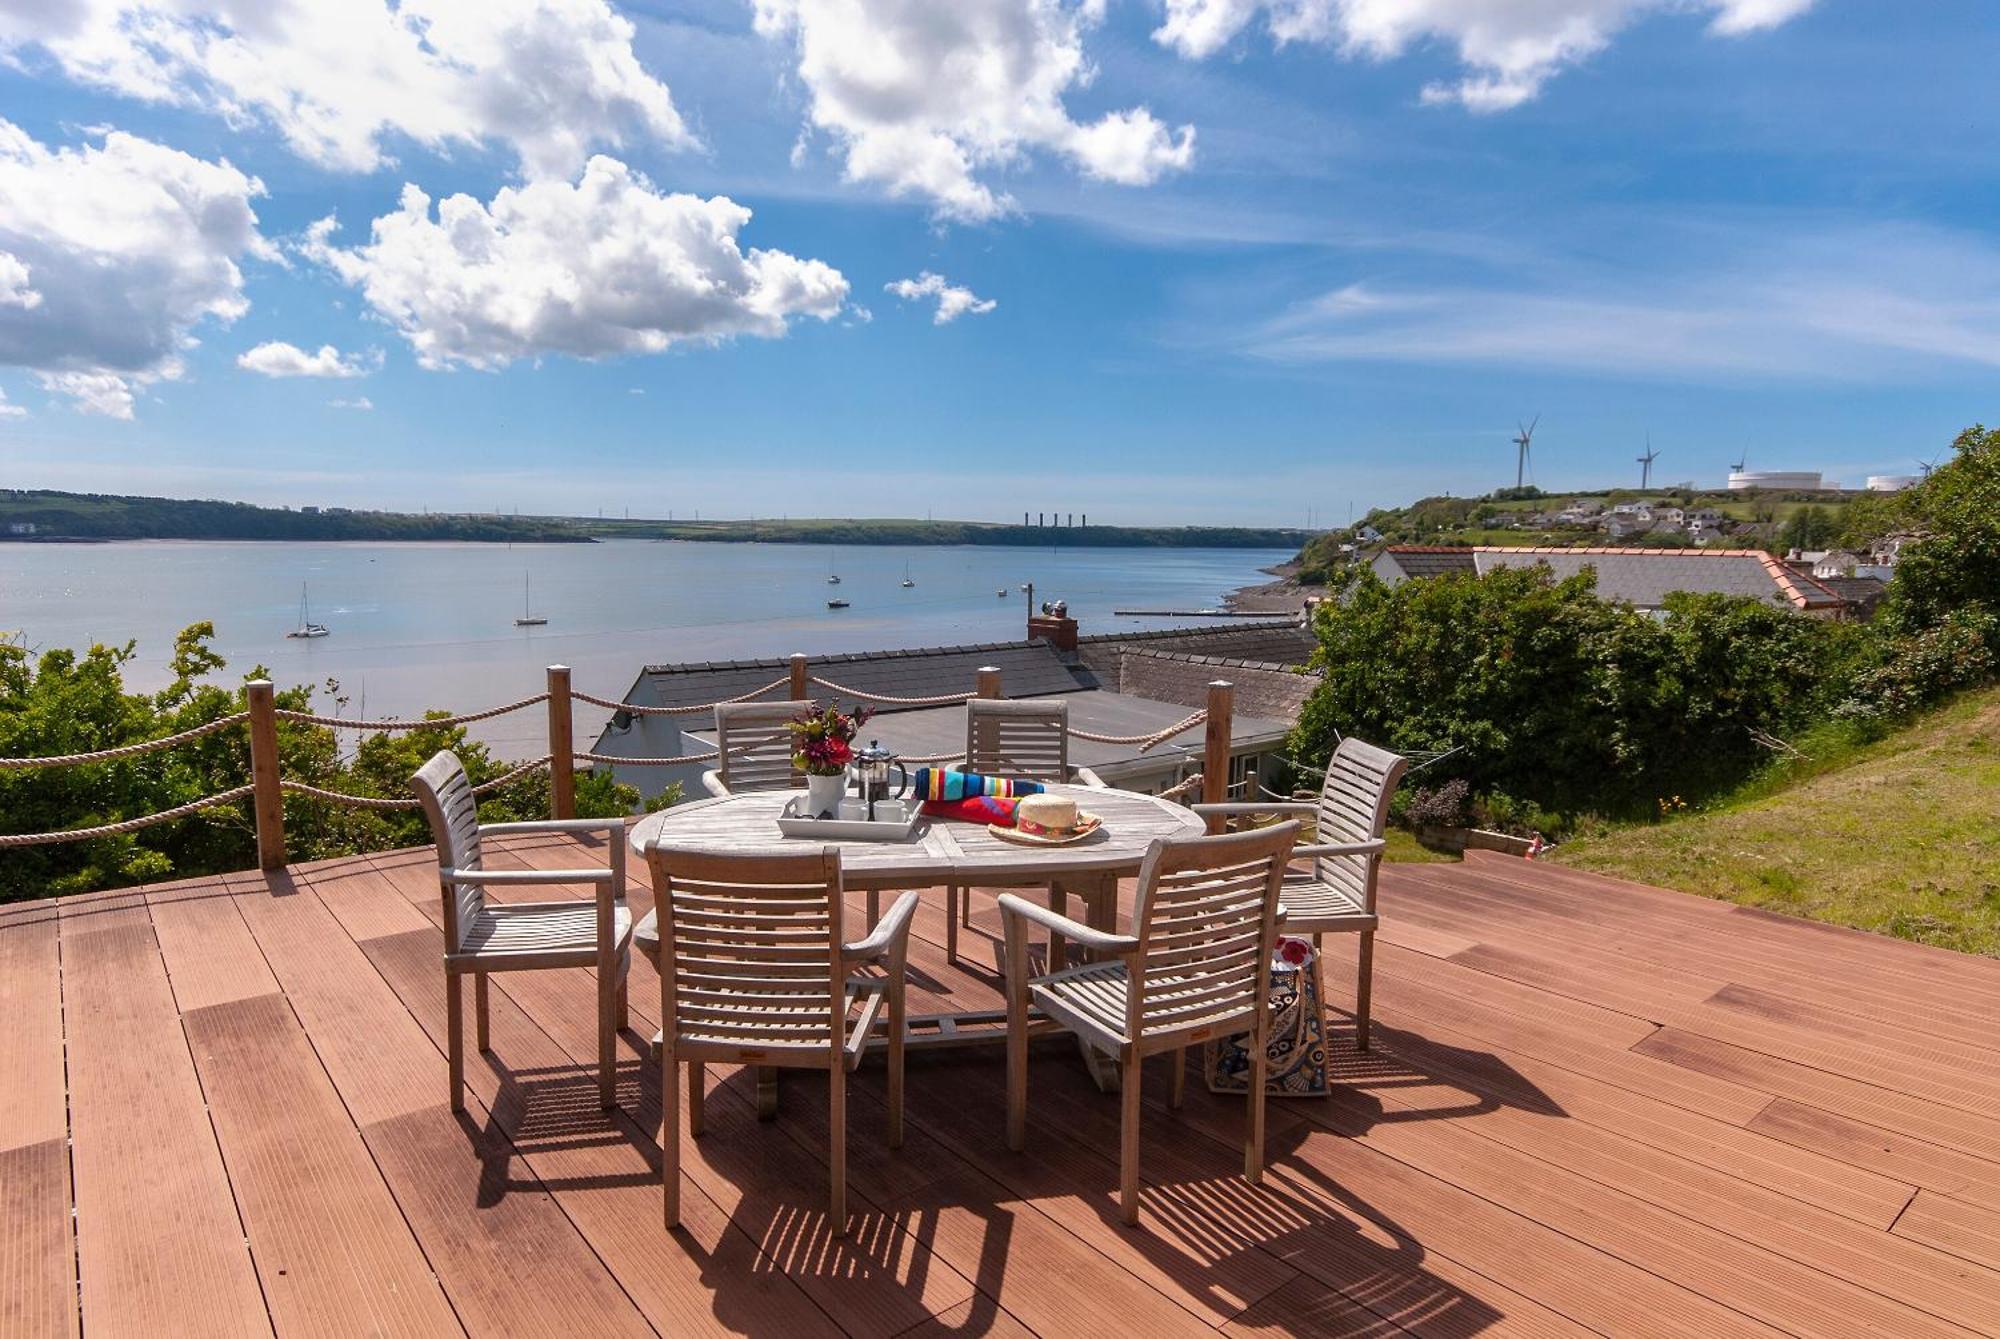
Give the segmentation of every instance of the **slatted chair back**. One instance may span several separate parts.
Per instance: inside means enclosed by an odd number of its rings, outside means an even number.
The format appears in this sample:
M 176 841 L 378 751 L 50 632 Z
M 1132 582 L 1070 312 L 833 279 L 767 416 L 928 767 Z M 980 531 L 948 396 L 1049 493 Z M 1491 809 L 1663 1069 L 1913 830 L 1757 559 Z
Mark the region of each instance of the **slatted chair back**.
M 411 785 L 427 818 L 434 839 L 439 869 L 483 869 L 476 795 L 458 757 L 449 750 L 439 750 L 412 776 Z M 477 884 L 441 882 L 445 938 L 448 949 L 455 952 L 464 943 L 464 932 L 476 922 L 484 906 L 483 888 Z
M 735 1049 L 740 1060 L 811 1064 L 816 1051 L 834 1065 L 845 1041 L 848 1004 L 842 959 L 842 882 L 839 852 L 834 848 L 717 851 L 703 847 L 654 844 L 647 853 L 657 900 L 665 1026 L 673 1029 L 684 1057 Z
M 1135 913 L 1139 949 L 1131 960 L 1125 1037 L 1137 1043 L 1150 1035 L 1224 1028 L 1263 1007 L 1268 996 L 1270 952 L 1276 935 L 1275 920 L 1285 868 L 1301 826 L 1296 821 L 1240 833 L 1155 841 L 1141 864 Z
M 981 774 L 1059 783 L 1070 781 L 1068 703 L 1060 699 L 1004 700 L 974 699 L 967 701 L 966 770 Z
M 800 716 L 817 708 L 811 701 L 720 703 L 715 708 L 715 724 L 719 755 L 717 770 L 726 788 L 733 794 L 787 788 L 804 784 L 803 776 L 793 765 L 793 739 L 787 727 Z
M 1331 760 L 1316 810 L 1316 844 L 1342 844 L 1368 841 L 1383 836 L 1391 799 L 1408 766 L 1407 758 L 1351 737 L 1340 742 Z M 1323 855 L 1315 858 L 1315 878 L 1346 894 L 1369 911 L 1375 910 L 1377 855 Z

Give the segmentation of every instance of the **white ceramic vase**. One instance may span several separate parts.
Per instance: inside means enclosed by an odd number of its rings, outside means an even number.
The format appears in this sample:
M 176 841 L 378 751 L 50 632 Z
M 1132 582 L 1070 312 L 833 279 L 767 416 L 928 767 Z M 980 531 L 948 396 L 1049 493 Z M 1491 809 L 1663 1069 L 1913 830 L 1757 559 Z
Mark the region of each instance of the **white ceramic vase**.
M 845 793 L 846 776 L 844 772 L 830 776 L 812 775 L 807 776 L 807 799 L 806 812 L 813 817 L 837 817 L 839 804 Z

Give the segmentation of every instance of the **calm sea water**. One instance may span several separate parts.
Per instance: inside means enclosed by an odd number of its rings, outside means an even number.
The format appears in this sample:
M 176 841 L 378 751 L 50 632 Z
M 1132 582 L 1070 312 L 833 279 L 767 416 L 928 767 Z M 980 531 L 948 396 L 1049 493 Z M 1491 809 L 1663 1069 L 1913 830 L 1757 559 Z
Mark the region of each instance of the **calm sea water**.
M 1035 600 L 1064 598 L 1086 634 L 1167 625 L 1181 620 L 1114 618 L 1113 608 L 1207 608 L 1289 553 L 1258 550 L 1031 549 L 971 547 L 854 547 L 618 541 L 587 546 L 141 542 L 92 545 L 0 544 L 0 636 L 12 630 L 37 648 L 138 640 L 127 683 L 145 691 L 163 685 L 173 636 L 190 622 L 212 620 L 231 675 L 262 663 L 280 684 L 339 680 L 351 714 L 412 716 L 428 706 L 467 711 L 539 691 L 548 663 L 569 664 L 577 688 L 619 699 L 645 664 L 1019 639 L 1025 632 L 1024 582 L 1035 582 Z M 503 752 L 526 752 L 538 744 L 539 719 L 528 711 L 488 724 L 479 732 Z M 310 642 L 284 638 L 298 620 L 301 587 L 332 636 Z M 525 575 L 546 627 L 519 629 Z M 852 607 L 828 611 L 824 602 L 837 593 Z M 595 714 L 578 726 L 594 735 Z M 916 587 L 900 587 L 906 568 Z

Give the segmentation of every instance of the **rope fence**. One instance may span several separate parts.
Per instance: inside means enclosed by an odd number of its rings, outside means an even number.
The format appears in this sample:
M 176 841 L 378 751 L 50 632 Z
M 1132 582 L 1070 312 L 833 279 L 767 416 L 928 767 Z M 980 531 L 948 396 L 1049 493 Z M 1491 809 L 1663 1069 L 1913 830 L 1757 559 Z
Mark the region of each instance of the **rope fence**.
M 12 769 L 82 765 L 119 760 L 159 751 L 195 740 L 245 722 L 249 717 L 249 712 L 238 712 L 176 734 L 109 749 L 73 754 L 38 757 L 0 758 L 0 769 Z
M 87 828 L 23 834 L 0 834 L 0 848 L 69 843 L 125 834 L 248 797 L 254 792 L 254 785 L 247 784 L 166 810 L 121 821 Z
M 616 765 L 647 766 L 665 766 L 719 761 L 720 755 L 719 750 L 709 750 L 704 752 L 681 755 L 648 757 L 612 755 L 589 751 L 577 751 L 571 755 L 575 761 Z
M 414 797 L 397 798 L 360 796 L 326 789 L 286 778 L 279 783 L 284 791 L 353 807 L 381 810 L 408 810 L 420 808 L 420 801 Z M 488 794 L 550 764 L 552 756 L 545 755 L 519 765 L 508 772 L 471 788 L 471 793 L 478 797 Z
M 446 727 L 474 723 L 549 701 L 549 694 L 544 692 L 514 702 L 477 712 L 431 718 L 368 720 L 324 716 L 311 713 L 280 709 L 273 713 L 278 720 L 326 727 L 388 731 L 404 731 L 433 727 Z
M 283 797 L 287 794 L 360 809 L 404 812 L 421 807 L 417 798 L 354 795 L 281 776 L 280 723 L 331 729 L 397 731 L 467 726 L 547 703 L 550 751 L 473 788 L 481 797 L 542 769 L 550 770 L 551 816 L 571 818 L 575 807 L 575 765 L 684 766 L 718 762 L 719 749 L 668 756 L 632 757 L 573 749 L 571 708 L 575 701 L 632 716 L 692 716 L 711 712 L 720 705 L 751 701 L 789 687 L 791 700 L 803 701 L 813 686 L 835 695 L 893 707 L 918 708 L 959 705 L 978 698 L 1001 698 L 999 669 L 981 667 L 975 691 L 912 697 L 864 690 L 809 673 L 806 657 L 794 655 L 787 675 L 720 701 L 667 707 L 632 704 L 571 689 L 567 666 L 549 666 L 547 691 L 478 711 L 426 718 L 358 719 L 276 708 L 274 684 L 260 679 L 244 686 L 245 709 L 175 734 L 105 749 L 61 755 L 0 758 L 0 771 L 109 763 L 163 751 L 240 726 L 247 727 L 251 782 L 152 814 L 82 828 L 33 833 L 0 833 L 0 849 L 79 842 L 131 833 L 247 799 L 256 831 L 259 867 L 276 870 L 286 862 Z M 1071 727 L 1075 737 L 1102 744 L 1135 745 L 1145 753 L 1176 735 L 1206 724 L 1205 773 L 1219 776 L 1228 758 L 1231 688 L 1219 680 L 1209 685 L 1209 705 L 1164 729 L 1146 734 L 1114 735 Z M 1198 772 L 1163 793 L 1173 799 L 1198 790 L 1207 799 L 1222 799 L 1229 787 L 1208 785 Z M 910 766 L 959 762 L 960 751 L 903 757 Z
M 1172 736 L 1204 723 L 1208 717 L 1206 709 L 1197 711 L 1175 724 L 1153 734 L 1122 736 L 1103 734 L 1083 730 L 1072 726 L 1069 731 L 1072 736 L 1100 743 L 1119 745 L 1139 745 L 1141 753 L 1149 751 Z
M 919 707 L 958 705 L 979 696 L 976 692 L 919 697 L 903 697 L 848 687 L 814 675 L 810 680 L 812 684 L 825 688 L 836 694 L 887 705 Z
M 777 688 L 787 686 L 789 677 L 783 677 L 740 695 L 714 702 L 676 706 L 643 705 L 611 700 L 575 690 L 570 695 L 576 699 L 599 707 L 638 716 L 665 716 L 692 715 L 712 712 L 716 706 L 751 701 Z

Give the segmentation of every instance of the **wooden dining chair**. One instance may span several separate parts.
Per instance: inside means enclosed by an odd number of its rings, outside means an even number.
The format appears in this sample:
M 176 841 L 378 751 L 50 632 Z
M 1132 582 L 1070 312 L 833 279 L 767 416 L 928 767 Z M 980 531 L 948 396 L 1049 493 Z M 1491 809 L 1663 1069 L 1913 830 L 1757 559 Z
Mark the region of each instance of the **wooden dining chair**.
M 714 710 L 718 758 L 716 767 L 703 773 L 703 785 L 710 795 L 718 796 L 802 786 L 805 778 L 793 765 L 794 745 L 788 726 L 817 705 L 810 701 L 719 703 Z
M 497 972 L 580 967 L 595 968 L 600 1099 L 607 1110 L 615 1104 L 615 1038 L 626 1021 L 632 918 L 624 900 L 626 859 L 624 819 L 578 819 L 479 824 L 472 787 L 457 756 L 448 750 L 435 753 L 410 780 L 435 841 L 443 909 L 451 1109 L 464 1110 L 464 1057 L 462 1039 L 462 976 L 474 977 L 477 1049 L 489 1052 L 488 974 Z M 605 834 L 608 866 L 541 870 L 489 870 L 483 866 L 483 842 L 490 837 L 526 834 L 593 834 Z M 586 883 L 596 885 L 595 899 L 488 904 L 485 889 Z
M 645 849 L 653 886 L 662 995 L 661 1012 L 662 1149 L 665 1223 L 670 1230 L 679 1223 L 680 1066 L 688 1065 L 687 1118 L 690 1135 L 700 1137 L 704 1123 L 704 1067 L 708 1062 L 824 1070 L 829 1075 L 830 1221 L 835 1236 L 846 1231 L 846 1074 L 857 1067 L 877 1026 L 886 1022 L 889 1145 L 902 1145 L 906 944 L 920 894 L 905 892 L 866 938 L 848 944 L 843 937 L 843 891 L 839 850 L 831 847 L 721 851 L 655 841 Z M 856 975 L 856 969 L 879 964 L 880 976 Z
M 1171 1104 L 1181 1105 L 1188 1045 L 1246 1033 L 1250 1060 L 1244 1175 L 1252 1185 L 1261 1180 L 1269 1013 L 1270 961 L 1275 944 L 1283 876 L 1301 825 L 1289 822 L 1243 833 L 1155 840 L 1141 863 L 1132 935 L 1106 934 L 1011 895 L 1000 896 L 1007 951 L 1007 1143 L 1015 1152 L 1025 1148 L 1029 1009 L 1036 1008 L 1121 1066 L 1121 1212 L 1127 1225 L 1138 1223 L 1140 1068 L 1146 1056 L 1170 1051 L 1174 1057 Z M 1026 956 L 1028 927 L 1034 923 L 1061 934 L 1099 955 L 1097 961 L 1031 977 Z
M 966 704 L 965 772 L 1053 784 L 1076 783 L 1101 788 L 1106 784 L 1086 767 L 1070 765 L 1068 702 L 1060 698 L 1020 699 L 971 699 Z M 947 885 L 946 961 L 957 963 L 959 927 L 970 925 L 970 889 L 957 885 Z M 1048 884 L 1050 907 L 1060 913 L 1065 909 L 1066 894 L 1058 884 Z M 1060 939 L 1052 941 L 1052 955 L 1061 949 Z
M 1315 843 L 1299 847 L 1293 855 L 1312 859 L 1309 871 L 1288 876 L 1283 893 L 1289 934 L 1312 936 L 1317 950 L 1316 971 L 1324 1000 L 1323 936 L 1330 933 L 1356 933 L 1359 937 L 1355 1017 L 1358 1050 L 1369 1050 L 1373 944 L 1378 925 L 1377 886 L 1390 802 L 1407 769 L 1408 759 L 1352 737 L 1340 741 L 1330 761 L 1318 801 L 1236 802 L 1191 805 L 1197 814 L 1228 816 L 1275 814 L 1309 814 L 1315 819 Z

